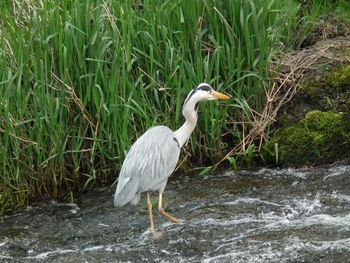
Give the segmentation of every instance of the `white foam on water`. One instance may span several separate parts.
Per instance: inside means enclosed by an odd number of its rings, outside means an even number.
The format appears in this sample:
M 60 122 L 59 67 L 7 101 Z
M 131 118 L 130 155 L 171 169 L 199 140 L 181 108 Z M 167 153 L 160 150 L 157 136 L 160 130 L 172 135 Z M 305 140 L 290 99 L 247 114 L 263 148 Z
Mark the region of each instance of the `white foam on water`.
M 69 249 L 58 249 L 51 251 L 49 251 L 30 256 L 26 257 L 26 259 L 43 260 L 44 260 L 57 255 L 63 255 L 67 254 L 85 252 L 90 252 L 101 251 L 111 252 L 115 251 L 115 250 L 123 247 L 124 246 L 112 245 L 108 244 L 110 245 L 99 245 L 95 246 L 87 247 L 81 250 L 79 249 L 73 249 L 75 250 Z M 0 255 L 0 259 L 1 257 L 8 258 L 5 256 Z
M 5 242 L 0 243 L 0 247 L 4 246 L 8 241 L 8 240 L 3 241 Z
M 109 228 L 110 226 L 106 224 L 100 223 L 99 222 L 98 226 Z
M 236 205 L 242 203 L 246 203 L 253 204 L 257 203 L 261 204 L 265 204 L 274 206 L 281 207 L 282 205 L 273 202 L 262 200 L 258 198 L 250 198 L 242 197 L 244 198 L 239 198 L 233 201 L 225 202 L 221 202 L 218 204 L 223 205 L 229 205 L 227 206 Z
M 273 169 L 263 168 L 255 172 L 247 171 L 245 171 L 249 174 L 263 175 L 276 176 L 284 175 L 291 176 L 303 179 L 307 179 L 307 178 L 310 173 L 310 172 L 307 171 L 302 169 L 287 168 L 285 169 Z
M 324 206 L 321 201 L 320 197 L 321 193 L 317 193 L 314 198 L 307 198 L 299 199 L 287 200 L 285 205 L 282 209 L 283 213 L 281 214 L 277 214 L 274 212 L 266 213 L 262 213 L 261 217 L 271 223 L 265 226 L 268 229 L 288 227 L 294 227 L 299 226 L 301 227 L 315 225 L 343 226 L 350 227 L 350 214 L 346 215 L 330 215 L 324 212 Z
M 75 210 L 80 210 L 80 207 L 75 203 L 64 203 L 58 202 L 54 200 L 51 200 L 51 204 L 58 207 L 70 207 Z
M 323 251 L 327 249 L 338 250 L 343 250 L 350 251 L 350 238 L 346 239 L 342 239 L 327 241 L 317 241 L 309 242 L 309 247 L 313 249 L 315 251 Z
M 285 169 L 281 171 L 282 173 L 283 174 L 299 178 L 303 179 L 307 179 L 307 178 L 310 174 L 310 172 L 303 171 L 294 169 L 292 169 L 288 168 L 290 169 Z
M 15 259 L 13 257 L 4 255 L 0 255 L 0 259 L 12 259 L 10 260 Z
M 294 259 L 303 255 L 305 252 L 310 253 L 315 253 L 329 251 L 350 251 L 350 238 L 345 239 L 329 240 L 322 241 L 316 240 L 317 241 L 311 240 L 303 240 L 297 237 L 293 237 L 286 240 L 276 242 L 276 247 L 286 252 L 286 254 L 293 257 Z
M 106 245 L 104 249 L 106 252 L 112 252 L 114 250 L 112 245 Z
M 119 248 L 126 248 L 128 247 L 124 245 L 122 246 L 108 244 L 106 245 L 98 245 L 84 248 L 82 251 L 85 252 L 91 252 L 100 251 L 102 250 L 108 252 L 112 252 L 116 250 L 119 251 Z
M 318 192 L 315 196 L 315 197 L 311 199 L 311 197 L 307 198 L 304 198 L 300 199 L 300 198 L 289 200 L 284 201 L 285 203 L 284 208 L 283 208 L 286 213 L 286 217 L 290 219 L 298 218 L 301 215 L 310 215 L 321 211 L 323 207 L 320 197 L 320 193 Z
M 341 165 L 339 166 L 333 167 L 329 169 L 329 174 L 324 177 L 323 180 L 324 181 L 325 181 L 330 178 L 339 176 L 340 175 L 344 175 L 342 174 L 349 173 L 350 171 L 350 166 L 346 165 Z
M 296 237 L 293 237 L 288 239 L 275 241 L 269 241 L 261 243 L 257 241 L 249 242 L 249 247 L 243 251 L 239 244 L 233 244 L 229 247 L 221 247 L 222 249 L 218 251 L 218 255 L 209 256 L 201 261 L 202 263 L 221 262 L 234 262 L 238 263 L 242 262 L 246 263 L 265 262 L 290 262 L 290 260 L 298 261 L 299 258 L 302 263 L 305 252 L 309 253 L 322 253 L 326 251 L 340 251 L 343 253 L 346 251 L 350 251 L 350 238 L 326 241 L 308 241 L 300 239 Z
M 258 204 L 266 204 L 274 207 L 273 211 L 270 210 L 264 211 L 259 214 L 251 214 L 239 215 L 240 217 L 233 216 L 225 219 L 219 218 L 204 218 L 194 221 L 189 221 L 189 225 L 194 225 L 198 227 L 204 227 L 219 226 L 228 228 L 247 224 L 247 229 L 245 233 L 240 233 L 235 237 L 226 240 L 214 241 L 214 243 L 225 244 L 254 235 L 262 231 L 267 231 L 285 229 L 290 229 L 313 225 L 325 224 L 339 226 L 347 226 L 350 224 L 350 220 L 349 216 L 332 216 L 321 213 L 323 206 L 320 199 L 320 194 L 318 193 L 313 197 L 299 199 L 285 200 L 280 204 L 259 199 L 260 198 L 240 198 L 230 202 L 222 203 L 225 205 L 236 205 L 241 203 Z
M 205 226 L 209 227 L 210 226 L 217 226 L 226 227 L 238 225 L 242 224 L 257 223 L 266 223 L 267 221 L 263 219 L 258 219 L 251 217 L 243 217 L 245 218 L 233 219 L 225 219 L 209 218 L 198 220 L 194 222 L 192 222 L 193 225 L 197 225 L 202 227 Z
M 100 245 L 96 246 L 88 247 L 82 250 L 85 252 L 90 251 L 104 250 L 105 248 L 105 246 L 103 245 Z
M 323 212 L 323 205 L 320 198 L 321 193 L 317 193 L 314 197 L 288 200 L 283 201 L 286 205 L 271 203 L 280 208 L 276 211 L 271 211 L 263 212 L 256 216 L 246 217 L 238 219 L 231 218 L 227 220 L 215 219 L 206 219 L 196 222 L 201 225 L 217 225 L 225 227 L 241 224 L 259 223 L 255 227 L 249 226 L 245 232 L 241 233 L 234 237 L 227 239 L 214 241 L 213 243 L 219 245 L 213 251 L 222 255 L 206 259 L 202 262 L 218 262 L 228 260 L 234 260 L 231 262 L 240 262 L 237 260 L 243 256 L 241 246 L 238 242 L 242 240 L 253 240 L 256 235 L 283 230 L 287 231 L 290 230 L 300 229 L 304 227 L 321 226 L 350 229 L 350 214 L 344 215 L 330 215 Z M 281 249 L 280 243 L 276 243 L 276 247 L 279 247 L 278 251 L 267 253 L 263 250 L 259 252 L 259 259 L 252 255 L 245 255 L 245 259 L 241 262 L 266 262 L 261 260 L 265 258 L 267 263 L 270 255 L 278 256 L 279 251 L 286 251 L 290 248 L 288 254 L 293 254 L 297 249 L 306 247 L 306 243 L 294 237 L 288 241 L 289 245 L 287 245 L 285 249 Z M 341 248 L 347 246 L 347 250 L 350 250 L 349 239 L 344 240 L 328 241 L 316 241 L 310 244 L 317 247 L 326 248 Z M 250 199 L 245 201 L 261 203 L 263 200 L 255 199 Z M 267 242 L 257 241 L 260 247 L 266 245 Z M 235 253 L 231 252 L 225 254 L 225 251 L 238 250 Z M 254 248 L 249 245 L 249 250 L 256 250 L 259 248 Z M 286 240 L 277 240 L 282 244 Z M 251 258 L 251 261 L 247 260 L 247 258 Z
M 345 201 L 350 203 L 350 195 L 340 194 L 336 192 L 333 192 L 331 197 L 339 200 Z
M 77 250 L 73 250 L 69 249 L 63 250 L 65 249 L 56 249 L 58 250 L 49 251 L 38 254 L 37 255 L 31 256 L 26 257 L 26 259 L 29 259 L 42 260 L 46 259 L 54 255 L 62 255 L 71 253 L 75 253 L 79 251 Z
M 271 176 L 282 175 L 286 175 L 295 177 L 303 179 L 307 179 L 308 177 L 312 172 L 307 168 L 303 169 L 301 168 L 297 169 L 295 168 L 277 169 L 273 169 L 263 168 L 255 172 L 247 171 L 242 171 L 243 173 L 261 175 L 267 175 Z M 329 178 L 334 177 L 348 173 L 350 174 L 350 165 L 340 165 L 338 166 L 330 167 L 327 171 L 328 174 L 323 178 L 324 181 L 328 179 Z
M 221 262 L 249 263 L 254 263 L 258 262 L 260 263 L 264 263 L 279 262 L 277 263 L 286 262 L 290 262 L 284 258 L 281 251 L 277 251 L 272 249 L 268 244 L 265 248 L 251 247 L 247 250 L 243 251 L 240 248 L 234 249 L 229 252 L 224 253 L 204 259 L 200 262 L 204 263 Z
M 326 214 L 319 214 L 309 217 L 305 218 L 303 221 L 304 224 L 308 226 L 313 225 L 324 225 L 331 226 L 346 227 L 350 227 L 350 214 L 341 216 L 334 216 Z
M 227 201 L 227 196 L 223 196 L 221 201 L 211 200 L 188 205 L 192 209 L 186 209 L 188 214 L 195 210 L 208 209 L 209 213 L 202 216 L 194 215 L 191 220 L 182 221 L 178 224 L 157 220 L 155 215 L 156 229 L 160 232 L 171 232 L 175 238 L 169 241 L 168 247 L 163 248 L 159 251 L 166 256 L 172 256 L 175 261 L 210 262 L 288 262 L 288 259 L 296 259 L 308 251 L 322 252 L 326 250 L 341 250 L 350 251 L 350 239 L 326 240 L 319 240 L 322 236 L 326 239 L 331 238 L 322 234 L 323 229 L 335 231 L 334 239 L 345 237 L 339 234 L 350 230 L 350 215 L 339 211 L 343 206 L 348 209 L 348 203 L 350 203 L 350 195 L 339 193 L 336 189 L 328 191 L 324 190 L 315 194 L 313 187 L 312 194 L 302 193 L 296 197 L 279 195 L 276 203 L 272 192 L 270 201 L 270 195 L 263 195 L 262 199 L 258 198 L 241 197 Z M 29 249 L 29 256 L 23 259 L 46 260 L 51 257 L 72 253 L 71 257 L 81 256 L 82 252 L 94 254 L 109 253 L 127 254 L 131 251 L 139 252 L 145 249 L 152 254 L 158 254 L 157 247 L 152 241 L 152 235 L 148 223 L 135 231 L 130 230 L 130 235 L 121 238 L 115 243 L 96 245 L 90 243 L 88 247 L 75 246 L 71 249 L 54 249 L 50 251 L 40 253 Z M 277 175 L 293 177 L 291 181 L 303 182 L 310 175 L 305 169 L 284 169 L 278 170 L 262 169 L 252 174 L 272 177 Z M 185 258 L 178 252 L 171 249 L 181 248 L 196 242 L 200 244 L 202 242 L 209 246 L 209 240 L 212 246 L 203 257 Z M 325 180 L 350 172 L 350 165 L 324 170 L 320 174 Z M 197 238 L 194 234 L 183 238 L 175 233 L 193 230 L 207 232 L 206 234 Z M 58 206 L 67 206 L 71 213 L 78 213 L 80 208 L 75 204 L 65 204 L 53 202 Z M 304 227 L 321 232 L 321 235 L 315 237 L 311 234 L 305 237 L 303 233 Z M 222 215 L 213 214 L 225 208 L 239 212 L 230 214 L 226 212 Z M 216 232 L 216 227 L 230 231 L 226 236 Z M 113 225 L 98 223 L 99 228 L 108 228 Z M 6 240 L 0 240 L 0 248 L 7 246 Z M 6 255 L 0 255 L 0 259 L 13 259 Z M 327 202 L 330 198 L 333 202 L 327 208 Z M 331 212 L 334 203 L 339 206 Z M 181 204 L 180 208 L 188 206 Z M 204 218 L 210 215 L 214 218 Z M 27 244 L 28 248 L 33 242 Z M 141 237 L 138 232 L 142 232 Z
M 229 252 L 225 254 L 215 256 L 205 259 L 200 262 L 204 263 L 219 262 L 230 262 L 227 260 L 230 260 L 232 262 L 236 262 L 238 263 L 237 258 L 247 257 L 247 253 L 246 252 L 242 252 L 238 251 L 239 252 Z M 250 261 L 245 261 L 248 262 Z
M 72 214 L 77 214 L 79 210 L 80 209 L 73 209 L 69 210 Z
M 291 230 L 306 227 L 314 226 L 318 226 L 323 225 L 321 226 L 336 227 L 343 227 L 350 228 L 350 215 L 342 215 L 336 216 L 325 214 L 317 214 L 315 215 L 309 216 L 291 220 L 287 218 L 280 217 L 280 218 L 276 217 L 274 221 L 271 217 L 271 222 L 261 227 L 261 229 L 265 228 L 267 231 L 280 230 L 282 229 L 287 230 Z
M 303 217 L 314 214 L 318 213 L 322 210 L 323 206 L 320 199 L 320 195 L 321 194 L 317 193 L 314 198 L 306 198 L 300 199 L 286 200 L 280 204 L 273 202 L 262 200 L 258 198 L 238 198 L 237 200 L 221 203 L 221 205 L 226 205 L 231 206 L 243 203 L 256 204 L 265 204 L 279 209 L 276 211 L 270 211 L 262 212 L 258 215 L 251 215 L 247 214 L 242 218 L 230 218 L 224 219 L 208 218 L 199 220 L 191 223 L 191 224 L 206 226 L 218 225 L 221 226 L 229 226 L 248 223 L 262 223 L 271 224 L 271 226 L 275 224 L 284 224 L 282 225 L 290 224 L 291 221 L 298 221 L 301 216 Z

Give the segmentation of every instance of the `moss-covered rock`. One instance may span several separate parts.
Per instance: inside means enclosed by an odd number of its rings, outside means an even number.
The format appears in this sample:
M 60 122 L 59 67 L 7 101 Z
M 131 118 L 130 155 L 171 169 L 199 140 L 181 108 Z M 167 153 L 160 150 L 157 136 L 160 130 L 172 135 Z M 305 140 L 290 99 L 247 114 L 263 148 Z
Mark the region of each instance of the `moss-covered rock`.
M 330 163 L 340 159 L 350 158 L 350 63 L 348 58 L 350 54 L 350 36 L 346 36 L 319 42 L 305 51 L 301 50 L 299 55 L 311 54 L 309 50 L 314 50 L 316 59 L 311 66 L 307 68 L 301 76 L 302 87 L 293 99 L 286 104 L 279 110 L 272 137 L 266 145 L 265 150 L 261 152 L 265 162 L 272 165 L 277 163 L 284 166 L 294 165 L 295 166 L 321 164 Z M 322 49 L 322 55 L 316 52 Z
M 350 54 L 350 37 L 346 38 L 341 38 L 320 44 L 317 50 L 324 50 L 325 54 L 322 58 L 318 59 L 302 77 L 302 86 L 297 95 L 287 104 L 282 107 L 277 118 L 277 127 L 287 127 L 283 124 L 290 122 L 296 123 L 303 119 L 306 114 L 311 111 L 318 110 L 322 111 L 347 112 L 350 110 L 350 64 L 348 58 Z
M 311 79 L 305 82 L 300 92 L 299 100 L 301 98 L 305 101 L 312 105 L 314 109 L 325 111 L 333 110 L 334 111 L 345 111 L 349 109 L 348 105 L 350 100 L 350 64 L 345 66 L 341 65 L 336 67 L 331 70 L 330 69 L 321 76 L 315 76 Z
M 340 70 L 332 72 L 326 76 L 326 80 L 329 85 L 337 88 L 350 87 L 350 65 L 349 65 L 345 67 L 340 69 Z
M 350 129 L 349 114 L 345 113 L 327 112 L 323 112 L 317 110 L 308 112 L 303 120 L 292 126 L 285 128 L 280 128 L 267 146 L 267 148 L 275 161 L 277 154 L 279 164 L 286 165 L 296 165 L 298 166 L 306 164 L 311 165 L 321 163 L 328 163 L 340 159 L 350 157 Z

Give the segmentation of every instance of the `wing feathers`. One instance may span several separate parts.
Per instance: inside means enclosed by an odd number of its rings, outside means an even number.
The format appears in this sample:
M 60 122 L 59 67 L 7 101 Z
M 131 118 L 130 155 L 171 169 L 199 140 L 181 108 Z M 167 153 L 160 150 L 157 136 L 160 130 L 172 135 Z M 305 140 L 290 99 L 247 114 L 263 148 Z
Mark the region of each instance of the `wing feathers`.
M 117 188 L 115 194 L 114 202 L 115 206 L 122 206 L 130 202 L 141 192 L 159 190 L 159 187 L 166 184 L 168 178 L 174 170 L 178 161 L 180 150 L 177 143 L 174 139 L 174 135 L 172 131 L 165 126 L 156 126 L 145 132 L 134 144 L 131 148 L 125 159 L 119 176 Z

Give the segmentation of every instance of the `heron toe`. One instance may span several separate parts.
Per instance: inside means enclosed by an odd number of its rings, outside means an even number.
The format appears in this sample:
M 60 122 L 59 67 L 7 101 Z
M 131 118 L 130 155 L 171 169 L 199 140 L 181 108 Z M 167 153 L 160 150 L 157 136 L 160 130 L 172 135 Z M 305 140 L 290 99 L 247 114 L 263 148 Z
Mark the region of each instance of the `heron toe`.
M 165 218 L 173 223 L 179 223 L 179 220 L 170 214 L 166 212 L 163 208 L 160 208 L 159 211 L 159 213 L 165 217 Z

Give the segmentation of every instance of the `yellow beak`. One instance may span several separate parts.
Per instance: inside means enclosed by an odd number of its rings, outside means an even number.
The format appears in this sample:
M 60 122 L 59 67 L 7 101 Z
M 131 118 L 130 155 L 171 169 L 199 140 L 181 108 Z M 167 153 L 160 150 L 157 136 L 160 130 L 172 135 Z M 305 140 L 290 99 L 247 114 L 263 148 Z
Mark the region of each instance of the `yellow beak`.
M 231 98 L 231 96 L 226 95 L 222 93 L 215 91 L 214 90 L 211 94 L 214 98 L 222 100 L 227 100 Z

